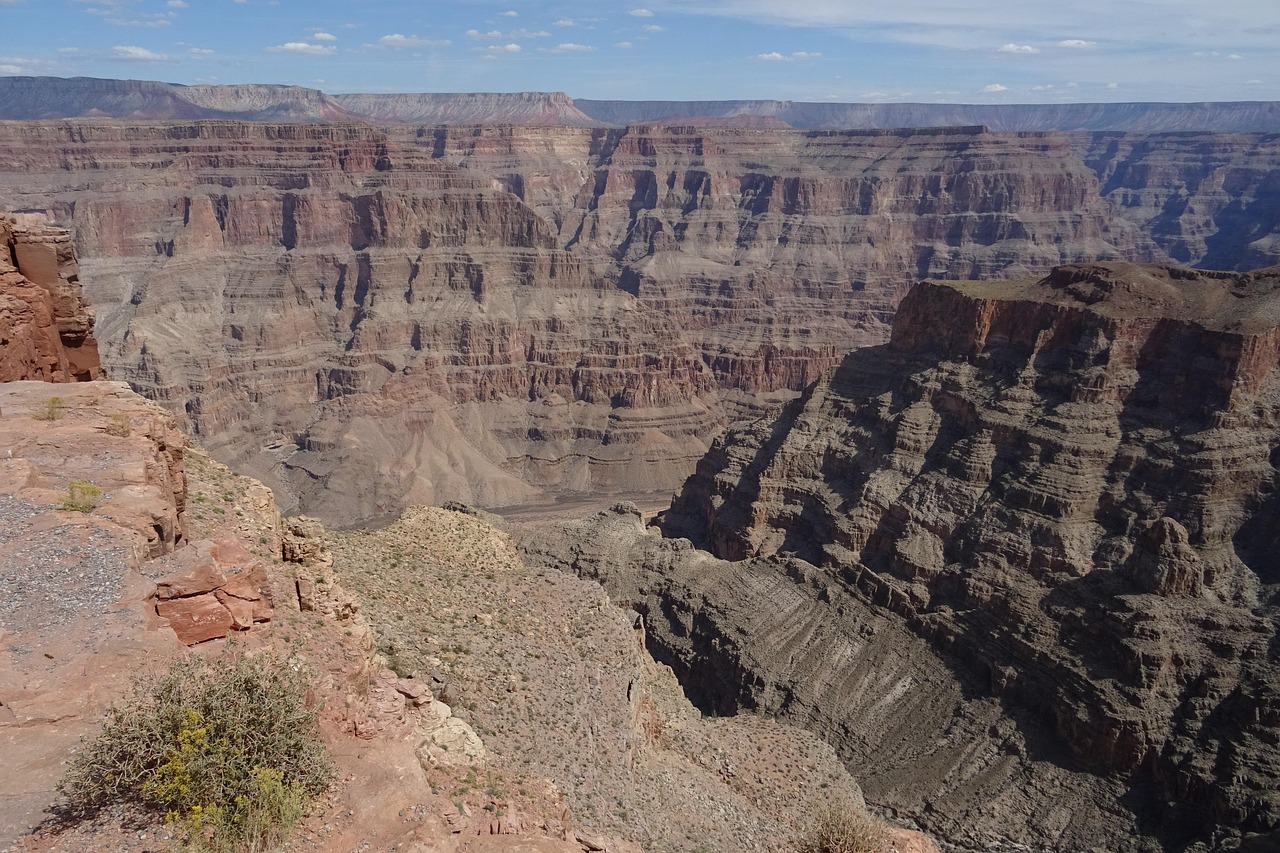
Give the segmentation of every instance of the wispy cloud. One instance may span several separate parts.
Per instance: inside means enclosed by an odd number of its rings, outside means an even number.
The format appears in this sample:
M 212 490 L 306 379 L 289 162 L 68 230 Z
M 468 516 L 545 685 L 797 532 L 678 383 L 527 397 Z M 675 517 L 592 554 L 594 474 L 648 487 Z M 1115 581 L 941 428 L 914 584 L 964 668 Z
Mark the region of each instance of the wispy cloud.
M 501 38 L 503 35 L 502 31 L 495 30 L 484 32 L 479 31 L 475 29 L 468 29 L 465 34 L 470 38 L 476 40 L 493 40 Z
M 113 46 L 107 58 L 113 61 L 132 62 L 170 62 L 170 57 L 166 54 L 154 52 L 143 47 L 131 45 Z
M 666 29 L 660 25 L 652 24 L 648 24 L 641 27 L 645 32 L 656 33 L 662 32 Z
M 798 51 L 788 55 L 775 51 L 766 53 L 759 54 L 754 57 L 757 60 L 778 62 L 821 58 L 823 54 L 820 52 Z
M 650 10 L 646 8 L 637 8 L 630 10 L 629 15 L 636 17 L 647 18 L 654 17 L 654 13 Z
M 561 18 L 554 22 L 554 26 L 561 27 L 571 27 L 576 26 L 576 20 L 569 18 Z
M 980 91 L 983 93 L 997 93 L 1007 91 L 1009 88 L 999 83 L 994 83 L 983 87 Z
M 573 43 L 562 43 L 550 49 L 550 52 L 561 53 L 571 53 L 575 52 L 580 53 L 593 52 L 598 49 L 588 45 Z
M 338 49 L 331 45 L 323 45 L 304 42 L 287 42 L 279 45 L 267 48 L 271 52 L 289 53 L 314 56 L 325 56 L 335 54 Z
M 377 43 L 380 46 L 397 49 L 431 47 L 446 47 L 452 45 L 448 39 L 432 39 L 419 36 L 415 34 L 407 35 L 396 33 L 386 35 L 380 38 Z
M 1057 46 L 1072 49 L 1088 49 L 1096 46 L 1096 42 L 1075 38 L 1057 41 Z
M 1020 54 L 1024 55 L 1037 54 L 1041 51 L 1032 45 L 1011 43 L 1007 43 L 999 48 L 999 52 L 1010 54 Z

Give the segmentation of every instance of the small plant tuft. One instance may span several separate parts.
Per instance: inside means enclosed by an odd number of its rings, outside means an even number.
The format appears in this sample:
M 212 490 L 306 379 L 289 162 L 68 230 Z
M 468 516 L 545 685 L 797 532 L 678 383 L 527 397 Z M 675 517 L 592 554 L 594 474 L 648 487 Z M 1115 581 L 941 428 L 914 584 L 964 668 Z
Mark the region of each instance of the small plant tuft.
M 84 745 L 58 785 L 62 815 L 72 821 L 92 816 L 105 807 L 121 803 L 160 815 L 183 837 L 188 849 L 208 853 L 241 853 L 271 849 L 283 844 L 301 817 L 308 802 L 328 786 L 333 773 L 317 732 L 315 714 L 305 707 L 306 684 L 298 660 L 265 655 L 209 661 L 193 656 L 176 661 L 165 675 L 138 680 L 126 700 L 110 709 L 101 735 Z
M 111 415 L 110 422 L 105 429 L 107 434 L 118 437 L 126 438 L 131 435 L 132 427 L 131 419 L 127 413 L 121 412 L 116 412 Z
M 831 803 L 818 812 L 814 823 L 799 845 L 800 853 L 883 853 L 890 847 L 890 837 L 887 824 L 851 803 Z
M 66 406 L 66 401 L 60 396 L 55 396 L 50 397 L 46 402 L 44 407 L 32 414 L 33 419 L 44 421 L 54 421 L 59 419 Z
M 96 506 L 102 494 L 102 488 L 86 480 L 74 480 L 68 484 L 66 493 L 59 502 L 59 507 L 64 510 L 85 513 L 91 512 Z

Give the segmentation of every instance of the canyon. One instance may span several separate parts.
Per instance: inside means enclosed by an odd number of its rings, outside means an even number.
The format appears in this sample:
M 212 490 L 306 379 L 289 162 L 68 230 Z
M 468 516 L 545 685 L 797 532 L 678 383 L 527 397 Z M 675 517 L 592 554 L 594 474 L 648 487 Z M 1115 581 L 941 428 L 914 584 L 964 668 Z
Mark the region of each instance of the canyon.
M 1256 134 L 998 133 L 980 127 L 892 131 L 812 131 L 648 125 L 613 128 L 479 125 L 398 126 L 200 121 L 0 122 L 0 206 L 72 229 L 108 372 L 165 405 L 214 456 L 269 483 L 286 511 L 301 509 L 342 525 L 395 516 L 404 506 L 456 499 L 496 507 L 579 493 L 666 494 L 680 482 L 727 424 L 792 398 L 855 348 L 884 342 L 897 303 L 919 277 L 984 278 L 1044 273 L 1056 264 L 1112 259 L 1246 269 L 1280 260 L 1275 136 Z
M 822 733 L 858 771 L 869 801 L 915 816 L 940 837 L 986 850 L 1017 842 L 1040 849 L 1183 850 L 1251 841 L 1266 850 L 1280 832 L 1280 703 L 1277 698 L 1280 576 L 1277 571 L 1280 422 L 1280 267 L 1238 274 L 1112 262 L 1058 267 L 1045 277 L 998 282 L 923 282 L 902 301 L 889 343 L 855 351 L 796 400 L 719 438 L 652 530 L 632 511 L 603 512 L 581 521 L 533 525 L 519 536 L 528 560 L 601 581 L 613 597 L 644 615 L 657 656 L 674 667 L 695 700 L 708 712 L 765 711 Z
M 294 631 L 312 646 L 359 782 L 327 814 L 377 813 L 391 840 L 422 840 L 406 823 L 422 804 L 374 791 L 398 772 L 419 778 L 443 755 L 424 718 L 473 760 L 481 737 L 504 756 L 524 754 L 553 787 L 518 804 L 540 840 L 590 848 L 555 811 L 567 805 L 612 837 L 679 850 L 716 835 L 739 849 L 786 849 L 806 815 L 805 784 L 773 773 L 789 756 L 844 795 L 968 850 L 1266 850 L 1280 831 L 1277 677 L 1280 383 L 1280 138 L 1270 132 L 789 128 L 785 105 L 685 105 L 697 122 L 665 121 L 663 103 L 619 109 L 557 96 L 331 96 L 291 87 L 185 87 L 101 80 L 79 86 L 88 119 L 0 121 L 0 278 L 6 378 L 62 381 L 108 374 L 156 402 L 143 405 L 119 384 L 77 383 L 65 418 L 56 386 L 2 385 L 4 427 L 21 458 L 4 463 L 6 498 L 33 536 L 56 525 L 62 467 L 109 462 L 121 412 L 144 456 L 89 514 L 94 530 L 123 525 L 111 629 L 166 656 L 239 630 L 256 639 Z M 504 521 L 450 501 L 525 510 L 584 497 L 613 507 L 577 521 Z M 1129 109 L 1126 120 L 1185 131 L 1206 111 Z M 433 798 L 431 830 L 494 830 Z M 199 500 L 187 498 L 180 430 L 220 461 L 190 453 Z M 69 664 L 22 658 L 0 688 Z M 1218 119 L 1257 128 L 1267 105 L 1229 105 Z M 148 488 L 164 497 L 163 511 L 112 514 Z M 93 462 L 75 461 L 73 426 L 105 443 Z M 0 706 L 63 701 L 41 681 Z M 190 598 L 218 615 L 217 632 L 174 609 Z M 323 533 L 317 522 L 280 523 L 280 511 L 373 530 Z M 456 718 L 427 702 L 418 678 L 464 711 Z M 328 850 L 357 837 L 359 821 L 339 820 Z M 231 533 L 240 546 L 190 544 L 189 536 Z M 638 506 L 610 495 L 667 507 L 651 526 Z M 1042 121 L 1097 128 L 1068 109 Z M 495 759 L 506 788 L 527 771 Z M 187 584 L 194 565 L 217 583 Z M 1095 111 L 1104 127 L 1126 110 Z M 393 734 L 366 751 L 368 732 Z

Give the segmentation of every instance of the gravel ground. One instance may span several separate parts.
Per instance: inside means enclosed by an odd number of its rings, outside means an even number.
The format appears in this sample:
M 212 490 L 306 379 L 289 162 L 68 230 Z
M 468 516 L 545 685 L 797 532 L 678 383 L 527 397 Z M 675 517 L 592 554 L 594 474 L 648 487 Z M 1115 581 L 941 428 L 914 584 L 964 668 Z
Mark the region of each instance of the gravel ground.
M 97 612 L 119 600 L 129 553 L 115 538 L 96 528 L 86 532 L 82 526 L 63 525 L 50 529 L 35 530 L 34 520 L 48 510 L 12 496 L 0 495 L 0 629 L 16 631 L 45 630 Z

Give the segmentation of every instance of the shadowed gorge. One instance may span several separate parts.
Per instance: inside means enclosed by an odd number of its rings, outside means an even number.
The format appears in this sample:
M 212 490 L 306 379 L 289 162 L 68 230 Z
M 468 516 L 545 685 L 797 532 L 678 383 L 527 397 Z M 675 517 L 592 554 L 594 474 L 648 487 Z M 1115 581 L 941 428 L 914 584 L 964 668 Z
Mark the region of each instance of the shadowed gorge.
M 872 801 L 930 814 L 931 828 L 945 836 L 985 831 L 1062 849 L 1081 849 L 1104 838 L 1117 849 L 1174 849 L 1217 831 L 1275 833 L 1280 817 L 1276 703 L 1276 449 L 1280 444 L 1280 268 L 1237 274 L 1115 263 L 1062 266 L 1041 279 L 973 283 L 923 282 L 900 306 L 889 343 L 853 352 L 795 401 L 718 439 L 659 525 L 734 564 L 699 555 L 683 540 L 658 540 L 624 516 L 602 514 L 569 538 L 587 544 L 564 550 L 565 535 L 533 536 L 524 547 L 544 561 L 602 579 L 616 597 L 642 602 L 666 655 L 712 708 L 763 708 L 821 730 L 851 762 L 866 765 L 864 785 Z M 936 765 L 930 773 L 909 766 L 903 743 L 926 743 Z M 965 743 L 989 757 L 970 765 L 954 757 Z M 868 679 L 895 674 L 896 685 L 866 694 Z M 984 730 L 989 703 L 998 703 L 1003 722 Z M 903 724 L 912 730 L 879 739 L 866 733 Z M 917 701 L 922 709 L 904 721 L 901 708 Z M 1019 804 L 1013 789 L 1043 792 Z M 1005 750 L 1006 761 L 995 761 L 983 748 Z

